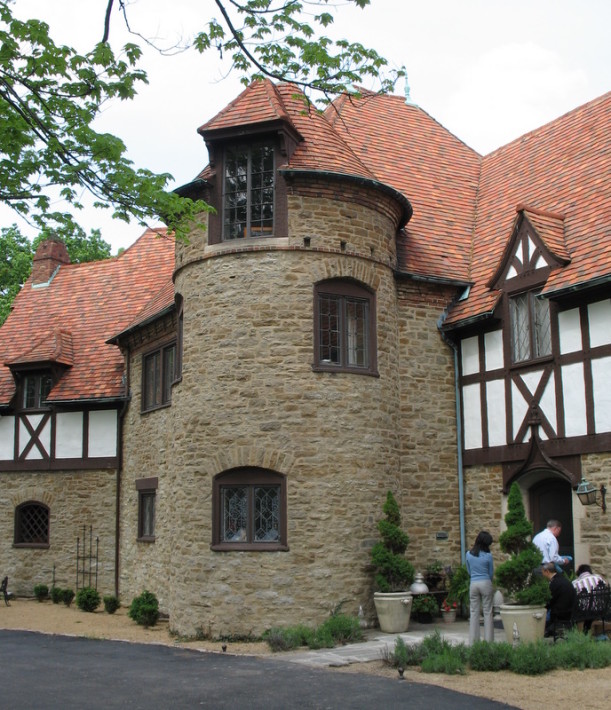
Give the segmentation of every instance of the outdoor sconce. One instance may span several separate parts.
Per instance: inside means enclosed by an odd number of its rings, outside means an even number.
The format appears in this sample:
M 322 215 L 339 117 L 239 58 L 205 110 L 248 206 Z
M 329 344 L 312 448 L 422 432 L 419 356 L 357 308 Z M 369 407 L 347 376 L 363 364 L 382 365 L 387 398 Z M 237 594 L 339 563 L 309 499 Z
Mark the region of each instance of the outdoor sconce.
M 581 503 L 586 506 L 595 504 L 601 506 L 603 513 L 606 512 L 606 488 L 602 483 L 599 490 L 595 486 L 584 479 L 579 484 L 576 491 Z M 600 493 L 600 503 L 597 499 Z

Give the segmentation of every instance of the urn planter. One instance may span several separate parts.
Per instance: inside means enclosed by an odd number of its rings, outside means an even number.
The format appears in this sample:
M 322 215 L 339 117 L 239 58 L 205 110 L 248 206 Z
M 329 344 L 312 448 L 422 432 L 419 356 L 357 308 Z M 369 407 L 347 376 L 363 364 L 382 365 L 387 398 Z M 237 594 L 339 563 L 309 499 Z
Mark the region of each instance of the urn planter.
M 456 613 L 457 613 L 455 609 L 451 609 L 453 610 L 447 610 L 449 611 L 442 610 L 442 618 L 443 622 L 447 624 L 455 622 L 456 618 Z
M 388 633 L 405 633 L 408 629 L 412 604 L 412 596 L 407 592 L 392 592 L 388 593 L 374 592 L 374 602 L 381 631 Z
M 546 615 L 546 606 L 530 605 L 502 604 L 500 607 L 500 613 L 507 641 L 517 643 L 530 643 L 544 638 Z

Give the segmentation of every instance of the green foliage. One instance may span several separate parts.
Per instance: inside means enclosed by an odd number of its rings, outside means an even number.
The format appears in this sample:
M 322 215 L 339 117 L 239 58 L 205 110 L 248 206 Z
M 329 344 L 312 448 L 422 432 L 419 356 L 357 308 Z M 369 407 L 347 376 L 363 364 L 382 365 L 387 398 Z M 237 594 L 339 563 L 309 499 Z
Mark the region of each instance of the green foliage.
M 200 53 L 214 48 L 221 56 L 230 55 L 232 66 L 244 75 L 244 83 L 248 84 L 251 77 L 269 77 L 293 82 L 305 90 L 320 92 L 326 99 L 343 92 L 355 93 L 354 85 L 362 85 L 368 77 L 378 80 L 383 91 L 392 90 L 397 79 L 405 75 L 404 69 L 391 71 L 385 76 L 387 61 L 375 52 L 358 43 L 351 43 L 346 40 L 333 41 L 323 33 L 335 21 L 328 9 L 327 0 L 315 0 L 306 4 L 294 2 L 273 4 L 265 0 L 245 0 L 241 3 L 217 2 L 222 19 L 211 18 L 205 30 L 197 33 L 194 44 Z M 362 9 L 368 5 L 370 0 L 349 0 Z
M 91 587 L 84 587 L 79 590 L 76 595 L 76 603 L 79 609 L 83 611 L 93 613 L 99 607 L 101 600 L 100 595 L 97 590 Z
M 542 640 L 533 643 L 521 644 L 514 648 L 510 658 L 509 668 L 513 673 L 524 675 L 541 675 L 556 668 L 556 663 L 554 659 L 551 645 Z
M 462 605 L 468 605 L 469 597 L 470 577 L 465 564 L 459 566 L 451 573 L 448 589 L 448 594 L 447 599 L 450 601 L 456 601 Z
M 363 636 L 363 632 L 360 626 L 358 618 L 347 614 L 339 613 L 331 615 L 319 628 L 328 631 L 333 641 L 333 645 L 351 643 L 362 640 Z
M 470 668 L 475 671 L 490 671 L 495 672 L 509 668 L 511 654 L 513 653 L 512 645 L 508 643 L 492 643 L 484 641 L 477 641 L 469 649 L 469 653 L 468 660 Z
M 109 614 L 114 614 L 120 607 L 120 602 L 118 598 L 114 595 L 107 595 L 103 597 L 103 602 L 105 611 Z
M 459 674 L 464 675 L 466 672 L 466 664 L 460 653 L 454 648 L 449 648 L 438 654 L 429 656 L 424 659 L 421 665 L 422 672 L 427 673 L 442 673 L 450 675 L 454 675 Z
M 50 595 L 51 599 L 54 604 L 59 604 L 63 599 L 63 589 L 56 587 L 52 587 L 50 591 Z
M 41 602 L 47 599 L 49 594 L 49 587 L 45 584 L 38 584 L 34 586 L 34 595 L 37 600 Z
M 439 608 L 436 600 L 432 595 L 424 594 L 413 595 L 412 607 L 411 609 L 412 613 L 424 613 L 429 614 L 432 616 L 438 616 L 439 612 Z
M 133 599 L 128 612 L 128 616 L 139 625 L 147 627 L 156 625 L 159 615 L 159 605 L 157 597 L 152 593 L 145 590 L 138 596 Z
M 389 490 L 383 510 L 386 517 L 378 522 L 378 527 L 382 540 L 373 546 L 371 552 L 372 563 L 376 571 L 375 576 L 375 586 L 382 592 L 406 591 L 414 580 L 414 568 L 404 556 L 405 551 L 409 543 L 409 536 L 400 529 L 401 521 L 399 507 L 393 495 Z
M 46 228 L 31 242 L 21 234 L 17 227 L 14 225 L 9 228 L 1 228 L 0 233 L 0 326 L 9 315 L 12 303 L 31 272 L 34 254 L 39 244 L 52 234 Z M 66 245 L 72 263 L 81 263 L 105 259 L 111 255 L 111 246 L 101 238 L 99 230 L 92 230 L 89 236 L 78 226 L 71 230 L 59 227 L 55 230 L 53 236 L 61 238 Z
M 417 644 L 407 645 L 401 636 L 395 640 L 394 652 L 383 652 L 383 662 L 393 667 L 421 666 L 422 672 L 437 672 L 450 674 L 463 673 L 467 670 L 496 672 L 506 670 L 525 675 L 539 675 L 558 668 L 569 669 L 603 668 L 611 666 L 611 644 L 597 641 L 590 636 L 577 631 L 567 633 L 564 641 L 552 645 L 543 640 L 514 647 L 509 643 L 491 643 L 480 641 L 469 647 L 460 644 L 453 646 L 436 631 Z
M 71 604 L 75 596 L 75 591 L 69 588 L 67 588 L 62 590 L 62 600 L 66 607 L 70 607 Z
M 507 529 L 499 536 L 499 543 L 502 551 L 511 555 L 510 559 L 502 563 L 497 567 L 495 576 L 497 585 L 506 591 L 510 597 L 521 604 L 535 604 L 544 605 L 549 598 L 549 588 L 544 579 L 533 574 L 533 570 L 541 564 L 542 556 L 537 547 L 532 543 L 531 538 L 533 533 L 532 524 L 527 520 L 521 493 L 518 485 L 515 481 L 511 486 L 508 497 L 508 509 L 505 519 Z
M 577 630 L 573 630 L 566 633 L 564 640 L 553 645 L 552 650 L 554 660 L 557 668 L 572 669 L 604 668 L 611 665 L 611 643 L 598 641 L 589 634 L 585 634 Z
M 363 633 L 360 627 L 358 618 L 342 613 L 333 613 L 323 624 L 313 629 L 304 625 L 284 628 L 275 627 L 267 631 L 263 637 L 267 642 L 273 652 L 284 651 L 306 646 L 312 649 L 329 648 L 362 640 Z

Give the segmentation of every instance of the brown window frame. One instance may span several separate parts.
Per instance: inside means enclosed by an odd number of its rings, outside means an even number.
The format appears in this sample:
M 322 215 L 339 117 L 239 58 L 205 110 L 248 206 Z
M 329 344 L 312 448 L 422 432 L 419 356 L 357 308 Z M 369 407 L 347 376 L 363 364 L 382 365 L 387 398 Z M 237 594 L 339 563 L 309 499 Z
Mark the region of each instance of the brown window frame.
M 223 472 L 214 477 L 212 493 L 212 538 L 211 549 L 217 551 L 257 551 L 261 552 L 284 551 L 288 550 L 287 531 L 287 481 L 285 475 L 270 470 L 253 467 L 242 467 Z M 279 504 L 279 518 L 278 539 L 273 541 L 254 541 L 254 493 L 256 488 L 278 486 Z M 248 513 L 247 528 L 245 532 L 246 539 L 230 541 L 223 539 L 222 527 L 223 515 L 222 507 L 223 499 L 223 488 L 242 487 L 247 488 L 248 502 Z
M 136 480 L 136 489 L 138 493 L 138 529 L 137 540 L 140 542 L 154 542 L 156 538 L 155 532 L 156 522 L 156 510 L 157 504 L 156 497 L 158 485 L 158 477 L 149 477 L 151 478 L 140 479 Z M 145 531 L 145 501 L 152 498 L 153 502 L 152 517 L 152 531 Z
M 14 528 L 14 540 L 13 547 L 26 548 L 47 549 L 50 545 L 50 510 L 48 506 L 40 501 L 32 500 L 28 500 L 20 504 L 15 508 Z M 25 540 L 23 536 L 23 516 L 26 509 L 35 507 L 45 511 L 46 517 L 46 538 L 43 540 Z
M 171 402 L 171 392 L 173 384 L 177 381 L 177 369 L 178 345 L 175 339 L 163 345 L 142 355 L 142 378 L 141 411 L 146 412 L 169 406 Z M 158 359 L 158 364 L 155 368 L 155 377 L 159 378 L 159 382 L 153 382 L 153 388 L 155 394 L 153 399 L 149 401 L 148 395 L 150 374 L 148 364 L 154 358 Z M 174 350 L 173 365 L 169 373 L 166 359 L 167 353 Z
M 377 368 L 377 338 L 376 305 L 375 293 L 363 284 L 343 279 L 331 279 L 314 284 L 314 363 L 312 367 L 313 371 L 330 372 L 341 372 L 364 375 L 379 376 Z M 366 303 L 367 319 L 365 326 L 364 338 L 367 350 L 367 362 L 363 365 L 359 365 L 348 362 L 348 347 L 347 342 L 349 338 L 346 311 L 346 305 L 357 302 Z M 339 324 L 338 331 L 340 340 L 337 346 L 340 359 L 336 362 L 321 358 L 321 333 L 322 327 L 321 300 L 324 296 L 337 300 L 339 307 Z
M 53 377 L 51 371 L 45 370 L 43 371 L 30 371 L 24 372 L 21 376 L 19 399 L 19 409 L 23 411 L 30 411 L 43 410 L 49 408 L 44 403 L 50 392 L 53 386 Z M 34 381 L 34 402 L 28 404 L 28 381 Z

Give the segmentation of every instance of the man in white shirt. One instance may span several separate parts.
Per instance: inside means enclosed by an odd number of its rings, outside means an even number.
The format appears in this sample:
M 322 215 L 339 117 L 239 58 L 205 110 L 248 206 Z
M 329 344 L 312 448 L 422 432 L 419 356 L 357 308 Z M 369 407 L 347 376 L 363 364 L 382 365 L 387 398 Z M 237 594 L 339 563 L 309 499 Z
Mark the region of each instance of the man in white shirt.
M 555 562 L 558 573 L 564 570 L 562 569 L 571 562 L 572 558 L 570 556 L 560 557 L 558 539 L 562 529 L 562 524 L 557 520 L 553 519 L 548 521 L 545 529 L 537 534 L 533 539 L 533 543 L 538 547 L 543 556 L 542 564 L 550 562 Z

